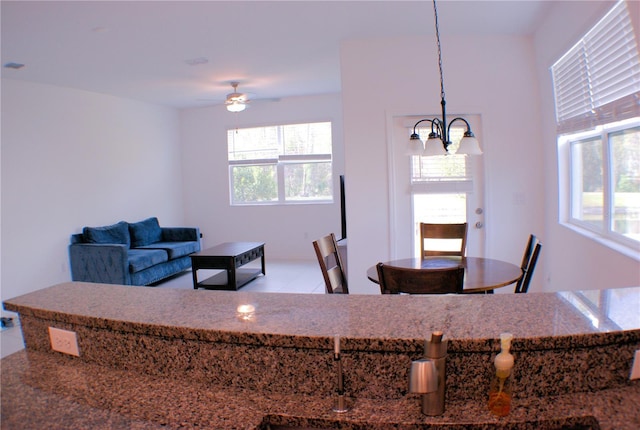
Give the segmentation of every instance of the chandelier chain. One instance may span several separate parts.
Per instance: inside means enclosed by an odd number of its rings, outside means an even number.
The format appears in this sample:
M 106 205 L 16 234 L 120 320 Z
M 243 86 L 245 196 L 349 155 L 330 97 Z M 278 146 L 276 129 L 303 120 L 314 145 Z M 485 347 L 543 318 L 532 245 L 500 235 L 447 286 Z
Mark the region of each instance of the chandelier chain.
M 452 143 L 450 140 L 449 132 L 453 123 L 459 121 L 464 122 L 466 126 L 466 130 L 455 153 L 466 155 L 476 155 L 483 154 L 467 120 L 461 117 L 456 117 L 447 124 L 443 69 L 442 52 L 439 27 L 439 20 L 437 10 L 436 0 L 433 0 L 433 4 L 435 24 L 435 32 L 437 44 L 438 62 L 440 78 L 441 94 L 441 103 L 442 118 L 422 119 L 416 122 L 413 128 L 413 132 L 410 137 L 411 149 L 411 154 L 428 156 L 437 155 L 445 155 L 450 154 L 448 150 Z M 425 143 L 423 143 L 416 129 L 420 123 L 427 121 L 431 123 L 431 131 Z M 444 149 L 438 149 L 437 143 L 434 147 L 436 139 L 440 141 Z
M 443 68 L 441 46 L 439 28 L 437 11 L 436 0 L 433 0 L 434 9 L 435 25 L 436 37 L 437 41 L 438 59 L 440 77 L 441 89 L 441 99 L 444 100 L 445 98 L 444 84 L 443 75 Z

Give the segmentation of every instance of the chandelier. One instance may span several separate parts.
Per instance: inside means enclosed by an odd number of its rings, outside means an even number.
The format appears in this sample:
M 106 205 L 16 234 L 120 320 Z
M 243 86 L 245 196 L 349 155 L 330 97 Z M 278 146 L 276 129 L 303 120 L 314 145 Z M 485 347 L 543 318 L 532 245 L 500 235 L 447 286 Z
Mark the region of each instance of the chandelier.
M 443 75 L 442 56 L 436 0 L 433 0 L 438 57 L 441 93 L 441 103 L 442 117 L 431 119 L 421 119 L 413 126 L 413 132 L 410 137 L 410 150 L 411 154 L 416 155 L 433 156 L 438 155 L 446 155 L 450 153 L 448 148 L 452 143 L 450 140 L 450 130 L 453 123 L 457 121 L 463 121 L 466 125 L 466 130 L 455 154 L 476 155 L 482 154 L 479 144 L 472 131 L 469 122 L 460 116 L 453 119 L 447 124 L 446 115 L 446 106 Z M 416 130 L 417 126 L 423 122 L 431 122 L 431 130 L 424 145 Z

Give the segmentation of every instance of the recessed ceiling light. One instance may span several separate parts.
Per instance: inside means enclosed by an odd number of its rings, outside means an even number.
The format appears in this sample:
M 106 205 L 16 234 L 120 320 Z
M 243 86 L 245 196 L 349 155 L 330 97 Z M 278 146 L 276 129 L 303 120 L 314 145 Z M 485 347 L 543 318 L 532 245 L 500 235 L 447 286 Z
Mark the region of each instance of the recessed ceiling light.
M 25 65 L 21 63 L 11 62 L 4 64 L 5 69 L 6 68 L 18 70 L 19 69 L 21 69 L 26 66 Z
M 185 63 L 192 66 L 205 64 L 209 62 L 209 61 L 207 58 L 203 57 L 198 57 L 196 58 L 185 60 Z

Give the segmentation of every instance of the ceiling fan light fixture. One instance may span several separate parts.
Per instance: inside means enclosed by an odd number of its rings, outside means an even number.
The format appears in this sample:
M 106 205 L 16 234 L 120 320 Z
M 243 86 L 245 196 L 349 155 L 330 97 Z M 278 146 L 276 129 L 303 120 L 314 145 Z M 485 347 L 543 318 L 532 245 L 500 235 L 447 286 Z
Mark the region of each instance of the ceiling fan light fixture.
M 234 91 L 232 93 L 228 94 L 225 102 L 227 110 L 231 112 L 240 112 L 245 110 L 248 105 L 249 101 L 247 95 L 248 94 L 240 93 L 236 90 L 239 84 L 240 83 L 235 81 L 230 83 Z
M 226 107 L 229 112 L 240 112 L 245 110 L 246 106 L 246 104 L 242 102 L 238 101 L 234 101 L 232 102 L 227 104 Z

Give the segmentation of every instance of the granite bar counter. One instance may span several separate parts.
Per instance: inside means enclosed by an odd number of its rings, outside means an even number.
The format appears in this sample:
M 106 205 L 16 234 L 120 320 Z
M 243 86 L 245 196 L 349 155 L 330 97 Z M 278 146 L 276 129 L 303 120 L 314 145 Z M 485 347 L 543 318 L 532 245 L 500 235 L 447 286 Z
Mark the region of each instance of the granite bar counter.
M 5 309 L 19 313 L 26 349 L 2 360 L 2 428 L 239 428 L 256 429 L 283 426 L 321 428 L 579 428 L 634 429 L 640 428 L 640 382 L 628 380 L 634 351 L 640 347 L 640 288 L 546 294 L 442 296 L 309 295 L 161 289 L 82 283 L 65 283 L 5 301 Z M 426 417 L 420 413 L 419 396 L 407 392 L 409 362 L 421 357 L 425 340 L 434 330 L 442 330 L 448 340 L 446 412 L 442 417 Z M 509 417 L 495 418 L 485 406 L 501 331 L 514 333 L 512 352 L 515 356 L 513 409 Z M 352 409 L 341 415 L 331 411 L 335 390 L 333 336 L 341 336 L 346 388 Z M 79 358 L 51 351 L 48 326 L 76 332 Z

